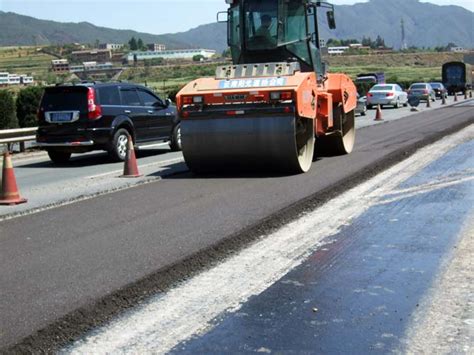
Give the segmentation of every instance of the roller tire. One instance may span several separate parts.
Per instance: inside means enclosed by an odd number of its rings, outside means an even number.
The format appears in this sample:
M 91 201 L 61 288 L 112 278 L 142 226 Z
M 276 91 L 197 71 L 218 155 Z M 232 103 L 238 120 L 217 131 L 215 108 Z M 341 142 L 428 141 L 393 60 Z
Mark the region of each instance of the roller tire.
M 318 142 L 317 147 L 318 151 L 318 155 L 329 156 L 336 156 L 350 154 L 353 150 L 355 142 L 355 137 L 356 133 L 355 126 L 355 113 L 354 110 L 342 115 L 342 130 L 330 135 L 318 138 Z M 342 108 L 335 108 L 335 113 L 334 117 L 341 117 L 336 115 L 337 113 L 342 114 Z
M 295 137 L 295 141 L 297 146 L 298 162 L 294 167 L 290 169 L 290 173 L 298 174 L 307 172 L 311 167 L 313 161 L 315 146 L 314 124 L 314 120 L 310 119 L 302 119 L 301 124 L 304 129 L 303 133 L 296 133 Z M 298 127 L 298 120 L 297 125 Z

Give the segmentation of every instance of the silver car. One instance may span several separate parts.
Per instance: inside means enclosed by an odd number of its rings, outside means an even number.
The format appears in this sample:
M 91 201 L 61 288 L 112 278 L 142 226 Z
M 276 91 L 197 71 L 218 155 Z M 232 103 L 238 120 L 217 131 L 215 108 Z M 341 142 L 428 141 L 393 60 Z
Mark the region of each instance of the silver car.
M 382 105 L 380 106 L 389 105 L 393 106 L 397 108 L 408 105 L 408 94 L 397 84 L 377 84 L 371 88 L 367 95 L 367 106 L 369 109 L 376 105 Z
M 436 101 L 436 94 L 434 90 L 430 84 L 426 83 L 415 83 L 410 86 L 408 93 L 409 97 L 415 97 L 426 101 L 429 99 L 434 102 Z

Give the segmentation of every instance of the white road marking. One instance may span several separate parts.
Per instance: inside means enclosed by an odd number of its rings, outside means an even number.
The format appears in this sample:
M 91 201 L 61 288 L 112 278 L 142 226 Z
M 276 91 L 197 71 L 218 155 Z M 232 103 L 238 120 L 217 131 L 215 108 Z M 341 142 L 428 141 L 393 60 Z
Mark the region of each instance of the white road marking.
M 320 246 L 323 239 L 338 232 L 341 226 L 358 217 L 404 181 L 463 142 L 474 139 L 474 124 L 460 132 L 422 149 L 408 159 L 328 202 L 314 211 L 303 216 L 272 234 L 261 239 L 217 266 L 194 277 L 173 289 L 152 298 L 148 302 L 129 311 L 112 321 L 107 325 L 92 332 L 83 339 L 62 350 L 68 353 L 79 354 L 138 353 L 144 352 L 165 353 L 181 342 L 209 330 L 213 327 L 212 321 L 224 312 L 232 312 L 238 310 L 250 297 L 261 293 L 291 270 L 299 265 Z

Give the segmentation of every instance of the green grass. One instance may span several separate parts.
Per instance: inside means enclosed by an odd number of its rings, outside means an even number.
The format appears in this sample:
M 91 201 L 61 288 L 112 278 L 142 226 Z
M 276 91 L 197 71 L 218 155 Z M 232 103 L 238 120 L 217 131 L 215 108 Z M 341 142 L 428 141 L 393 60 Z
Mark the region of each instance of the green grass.
M 441 55 L 434 56 L 426 52 L 425 54 L 407 55 L 394 54 L 382 56 L 354 56 L 349 60 L 343 57 L 335 57 L 329 58 L 333 64 L 329 66 L 331 72 L 343 72 L 354 78 L 360 73 L 377 72 L 384 72 L 387 80 L 405 84 L 416 81 L 441 80 L 441 68 L 436 60 L 444 62 L 447 58 L 437 58 Z M 127 68 L 119 79 L 143 84 L 146 82 L 149 87 L 164 95 L 174 92 L 192 80 L 202 77 L 213 77 L 217 66 L 226 63 L 212 63 L 194 64 L 193 63 L 166 66 Z M 0 71 L 7 71 L 12 73 L 33 75 L 36 80 L 54 82 L 55 75 L 49 71 L 53 57 L 39 52 L 33 47 L 0 47 Z
M 22 74 L 33 75 L 37 79 L 43 80 L 48 74 L 49 69 L 51 65 L 51 60 L 55 58 L 46 54 L 36 51 L 36 48 L 30 47 L 0 47 L 0 71 L 4 71 L 17 74 Z
M 180 65 L 164 67 L 141 68 L 131 68 L 125 71 L 121 78 L 125 80 L 141 83 L 147 82 L 147 85 L 156 91 L 165 94 L 183 86 L 193 80 L 202 77 L 213 77 L 217 64 L 202 65 Z M 379 72 L 384 72 L 386 80 L 396 82 L 405 86 L 412 82 L 419 81 L 424 81 L 441 80 L 441 68 L 437 66 L 409 65 L 402 61 L 399 66 L 388 65 L 383 63 L 372 63 L 365 65 L 334 65 L 330 65 L 330 71 L 346 73 L 353 78 L 362 73 Z M 373 57 L 369 61 L 374 62 Z
M 400 67 L 367 66 L 366 66 L 335 66 L 330 68 L 330 72 L 342 72 L 347 74 L 354 78 L 361 73 L 380 72 L 384 72 L 387 80 L 391 78 L 398 82 L 429 81 L 434 79 L 441 80 L 441 69 L 438 67 L 421 67 L 417 68 L 404 66 Z
M 436 80 L 437 81 L 441 80 L 440 68 L 436 67 L 425 67 L 416 68 L 403 66 L 403 67 L 364 66 L 363 66 L 335 66 L 330 68 L 330 72 L 340 72 L 345 73 L 354 79 L 358 74 L 374 72 L 384 72 L 387 81 L 396 82 L 406 86 L 410 83 L 419 81 L 423 82 Z M 166 96 L 171 92 L 185 85 L 191 81 L 204 76 L 214 76 L 215 66 L 214 66 L 211 74 L 205 75 L 199 75 L 199 72 L 192 75 L 185 71 L 180 78 L 174 71 L 173 75 L 178 77 L 171 78 L 164 75 L 159 79 L 155 76 L 146 77 L 142 75 L 133 76 L 128 80 L 143 84 L 146 82 L 148 86 L 157 92 Z

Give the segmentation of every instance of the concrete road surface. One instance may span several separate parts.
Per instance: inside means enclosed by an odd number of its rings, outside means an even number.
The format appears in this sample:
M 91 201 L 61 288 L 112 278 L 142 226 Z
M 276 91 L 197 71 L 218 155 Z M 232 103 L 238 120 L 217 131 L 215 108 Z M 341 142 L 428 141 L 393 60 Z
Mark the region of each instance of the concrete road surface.
M 51 350 L 67 344 L 70 340 L 81 336 L 83 332 L 107 321 L 123 310 L 147 300 L 148 296 L 170 288 L 175 282 L 209 266 L 246 244 L 298 217 L 301 212 L 309 210 L 409 155 L 418 148 L 472 123 L 474 118 L 472 108 L 459 106 L 420 113 L 415 120 L 411 117 L 359 130 L 358 143 L 354 153 L 349 156 L 323 158 L 315 162 L 309 173 L 296 176 L 249 175 L 243 176 L 195 176 L 189 173 L 180 174 L 141 186 L 29 215 L 0 222 L 0 311 L 1 347 L 17 346 L 11 351 Z M 335 229 L 342 224 L 336 219 Z

